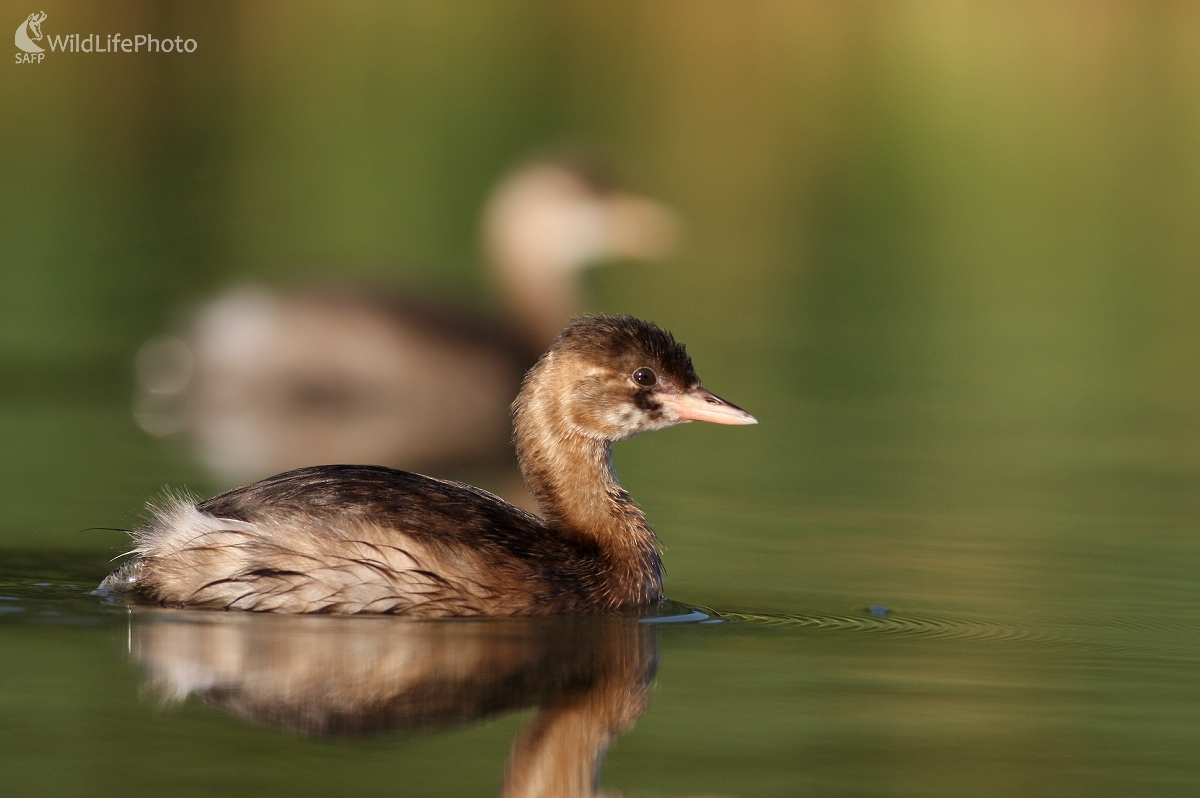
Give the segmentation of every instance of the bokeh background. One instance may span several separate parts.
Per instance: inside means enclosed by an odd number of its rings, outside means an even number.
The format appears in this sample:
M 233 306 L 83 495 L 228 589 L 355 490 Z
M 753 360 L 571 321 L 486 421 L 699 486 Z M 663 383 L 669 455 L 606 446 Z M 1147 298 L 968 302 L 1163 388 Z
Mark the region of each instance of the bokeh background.
M 1195 481 L 1200 453 L 1200 91 L 1200 14 L 1188 3 L 485 3 L 73 3 L 47 4 L 46 32 L 184 31 L 201 44 L 190 56 L 52 55 L 41 65 L 5 68 L 0 207 L 0 401 L 5 441 L 0 463 L 1 544 L 22 548 L 110 546 L 112 540 L 79 528 L 130 523 L 130 511 L 166 482 L 210 488 L 182 450 L 144 437 L 129 420 L 133 354 L 144 339 L 170 329 L 192 304 L 244 279 L 284 285 L 361 280 L 433 291 L 490 307 L 478 250 L 478 211 L 490 185 L 519 158 L 565 143 L 603 155 L 627 185 L 676 207 L 685 224 L 681 247 L 666 264 L 616 264 L 589 276 L 590 308 L 651 317 L 689 342 L 708 384 L 759 413 L 763 426 L 746 434 L 690 428 L 622 447 L 623 476 L 649 506 L 672 501 L 666 485 L 704 485 L 696 496 L 754 496 L 725 520 L 748 525 L 775 506 L 895 506 L 948 512 L 963 502 L 1013 512 L 1039 497 L 1106 511 L 1132 496 L 1111 486 L 1151 480 L 1165 491 Z M 24 7 L 5 2 L 7 17 L 24 18 Z
M 680 249 L 662 264 L 616 263 L 588 275 L 589 308 L 650 317 L 687 342 L 707 385 L 758 415 L 755 429 L 680 428 L 620 445 L 616 458 L 622 479 L 664 538 L 671 596 L 727 609 L 852 611 L 871 604 L 1032 618 L 1175 614 L 1194 645 L 1200 538 L 1200 6 L 1184 2 L 711 2 L 707 0 L 575 2 L 40 2 L 46 32 L 176 32 L 199 40 L 194 55 L 49 55 L 43 64 L 0 69 L 0 546 L 10 551 L 117 552 L 122 536 L 84 527 L 129 525 L 164 484 L 187 485 L 202 495 L 218 487 L 180 445 L 145 436 L 130 416 L 133 353 L 204 298 L 246 279 L 277 286 L 360 281 L 410 287 L 493 308 L 478 252 L 479 208 L 491 184 L 521 157 L 565 143 L 603 155 L 629 187 L 670 204 L 684 221 Z M 1055 706 L 1092 731 L 1077 735 L 1031 714 L 970 739 L 1075 775 L 1087 795 L 1090 750 L 1152 763 L 1105 783 L 1186 794 L 1194 733 L 1182 713 L 1165 725 L 1122 726 L 1144 701 L 1163 709 L 1200 705 L 1194 679 L 1151 667 L 1128 692 L 1119 681 L 1089 683 L 1109 704 L 1074 693 Z M 760 723 L 788 678 L 756 661 L 750 645 L 721 659 L 726 673 L 762 670 L 763 697 L 739 710 L 757 746 L 824 739 L 817 725 L 788 737 L 788 720 Z M 1034 771 L 989 759 L 990 786 L 974 784 L 973 794 L 1054 794 Z M 894 791 L 934 789 L 890 760 L 864 765 Z M 799 775 L 764 766 L 760 782 L 741 782 L 745 794 L 789 794 Z M 15 27 L 35 7 L 3 0 L 0 19 Z M 954 750 L 914 744 L 896 753 L 954 760 Z M 943 671 L 963 676 L 990 659 L 963 655 Z M 1031 683 L 1068 677 L 1036 656 Z M 716 667 L 696 641 L 689 679 Z M 994 707 L 981 705 L 955 729 L 981 729 Z M 678 690 L 704 690 L 666 671 L 663 702 Z M 751 737 L 712 742 L 752 757 Z M 806 774 L 827 762 L 809 749 Z M 854 761 L 837 743 L 827 760 Z

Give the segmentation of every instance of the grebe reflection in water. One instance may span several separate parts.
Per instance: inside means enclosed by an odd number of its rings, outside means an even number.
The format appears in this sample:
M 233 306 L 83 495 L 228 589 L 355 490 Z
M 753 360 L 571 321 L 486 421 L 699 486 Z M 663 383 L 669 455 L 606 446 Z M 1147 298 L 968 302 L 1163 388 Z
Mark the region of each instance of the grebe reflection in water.
M 569 325 L 527 375 L 514 406 L 514 436 L 521 473 L 543 516 L 529 514 L 490 494 L 468 486 L 379 467 L 331 466 L 294 470 L 199 503 L 178 499 L 160 508 L 147 527 L 135 532 L 137 557 L 107 578 L 100 590 L 112 593 L 131 591 L 140 598 L 166 605 L 279 612 L 382 613 L 420 616 L 479 615 L 546 615 L 555 613 L 615 611 L 662 600 L 662 566 L 653 529 L 617 481 L 611 462 L 611 444 L 637 434 L 695 420 L 737 425 L 756 423 L 754 417 L 703 389 L 684 347 L 658 326 L 630 317 L 586 316 Z
M 646 709 L 648 687 L 658 660 L 657 628 L 634 617 L 605 616 L 435 622 L 390 618 L 342 618 L 166 611 L 140 608 L 132 615 L 131 654 L 143 668 L 148 686 L 167 699 L 183 701 L 188 695 L 257 723 L 307 735 L 339 735 L 452 727 L 500 713 L 536 706 L 537 714 L 513 743 L 501 795 L 507 798 L 578 798 L 597 795 L 600 764 L 608 745 L 636 722 Z

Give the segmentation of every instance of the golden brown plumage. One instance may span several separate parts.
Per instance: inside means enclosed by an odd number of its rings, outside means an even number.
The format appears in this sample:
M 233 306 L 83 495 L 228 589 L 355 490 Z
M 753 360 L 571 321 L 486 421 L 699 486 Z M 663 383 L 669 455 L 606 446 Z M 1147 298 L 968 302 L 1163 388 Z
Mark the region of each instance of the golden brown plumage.
M 137 561 L 118 570 L 101 586 L 105 591 L 132 590 L 146 599 L 168 605 L 283 612 L 386 613 L 424 616 L 473 615 L 526 615 L 614 610 L 661 600 L 662 570 L 653 529 L 617 481 L 610 462 L 613 441 L 695 419 L 730 424 L 755 424 L 752 416 L 703 390 L 684 347 L 657 326 L 631 317 L 588 316 L 571 323 L 527 375 L 514 406 L 514 437 L 522 473 L 543 514 L 540 518 L 473 487 L 376 466 L 317 466 L 289 472 L 218 495 L 198 505 L 175 499 L 156 509 L 148 526 L 135 532 Z

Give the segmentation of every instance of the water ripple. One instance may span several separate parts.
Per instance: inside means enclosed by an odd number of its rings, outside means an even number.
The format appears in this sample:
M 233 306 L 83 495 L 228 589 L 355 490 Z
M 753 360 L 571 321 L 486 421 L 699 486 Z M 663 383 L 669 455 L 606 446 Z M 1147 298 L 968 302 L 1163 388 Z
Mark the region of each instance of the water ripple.
M 710 614 L 723 620 L 762 626 L 777 626 L 832 631 L 848 631 L 967 640 L 1051 641 L 1056 638 L 1046 632 L 1008 626 L 982 620 L 958 617 L 890 612 L 882 617 L 870 614 L 784 614 L 733 612 L 714 610 L 704 610 Z
M 1041 618 L 1024 626 L 981 618 L 906 612 L 827 614 L 798 614 L 737 612 L 697 607 L 701 611 L 723 621 L 757 627 L 808 629 L 818 631 L 864 633 L 953 641 L 1013 642 L 1027 644 L 1058 644 L 1075 649 L 1200 658 L 1200 618 L 1177 618 L 1098 616 Z
M 849 633 L 935 641 L 1060 646 L 1073 651 L 1113 655 L 1200 660 L 1200 613 L 1165 615 L 1098 612 L 1087 614 L 1034 614 L 1015 619 L 930 613 L 874 606 L 847 613 L 781 613 L 720 610 L 699 605 L 665 602 L 640 620 L 652 624 L 718 627 L 732 625 L 756 628 L 808 630 L 823 633 Z M 96 623 L 120 611 L 90 594 L 96 582 L 92 566 L 51 573 L 39 568 L 11 569 L 9 574 L 0 574 L 0 623 Z

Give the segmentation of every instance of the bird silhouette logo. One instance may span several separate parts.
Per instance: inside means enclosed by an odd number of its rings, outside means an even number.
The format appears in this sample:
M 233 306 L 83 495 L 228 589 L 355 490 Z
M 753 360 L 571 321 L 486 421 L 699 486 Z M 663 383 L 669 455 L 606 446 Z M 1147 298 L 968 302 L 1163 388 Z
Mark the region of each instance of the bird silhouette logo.
M 41 24 L 47 17 L 45 11 L 30 14 L 24 22 L 15 30 L 15 46 L 26 53 L 43 53 L 44 49 L 34 42 L 43 40 L 43 35 L 40 29 Z

